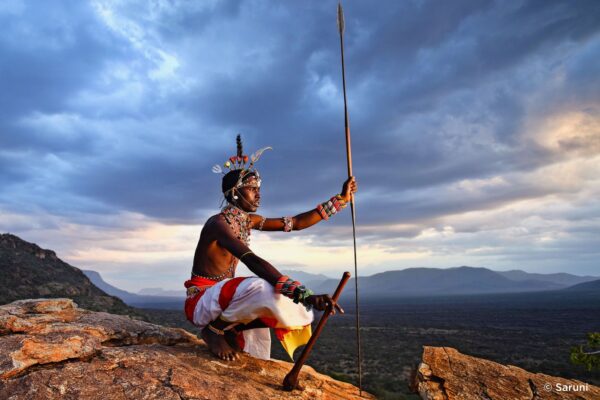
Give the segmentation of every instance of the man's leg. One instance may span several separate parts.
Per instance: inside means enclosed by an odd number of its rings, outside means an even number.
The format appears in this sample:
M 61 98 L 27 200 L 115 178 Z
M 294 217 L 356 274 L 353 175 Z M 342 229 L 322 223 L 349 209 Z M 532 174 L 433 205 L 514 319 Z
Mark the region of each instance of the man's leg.
M 275 293 L 272 286 L 265 280 L 253 277 L 238 279 L 234 278 L 218 288 L 218 303 L 220 307 L 219 314 L 213 313 L 208 321 L 212 321 L 202 330 L 202 336 L 216 356 L 226 360 L 235 359 L 237 355 L 235 350 L 236 346 L 235 333 L 226 333 L 226 329 L 232 324 L 238 323 L 238 331 L 267 327 L 260 319 L 267 318 L 283 329 L 288 326 L 305 326 L 312 322 L 313 315 L 302 306 L 294 303 L 289 299 Z M 270 351 L 270 338 L 252 339 L 252 350 L 247 350 L 255 357 L 268 359 Z M 214 297 L 205 297 L 212 294 L 209 289 L 201 300 L 204 304 L 208 311 L 214 302 Z M 273 327 L 271 323 L 267 326 Z
M 257 319 L 246 324 L 239 324 L 229 330 L 225 331 L 225 338 L 228 344 L 235 350 L 239 352 L 243 350 L 238 344 L 237 337 L 241 332 L 252 329 L 265 328 L 269 328 L 264 322 L 259 319 Z
M 259 319 L 254 320 L 250 322 L 250 323 L 237 325 L 234 329 L 238 331 L 239 332 L 250 329 L 265 328 L 269 327 L 264 323 L 264 322 Z
M 242 351 L 236 339 L 237 335 L 243 331 L 251 329 L 264 328 L 268 327 L 263 321 L 257 319 L 246 324 L 238 324 L 232 327 L 232 323 L 218 318 L 204 328 L 201 333 L 211 352 L 221 359 L 228 360 L 238 359 L 239 357 L 237 353 Z
M 239 359 L 238 351 L 240 351 L 239 346 L 232 347 L 231 344 L 236 342 L 233 340 L 232 342 L 230 337 L 234 332 L 224 330 L 232 323 L 222 320 L 220 317 L 215 320 L 202 329 L 201 334 L 202 338 L 207 344 L 211 352 L 218 357 L 224 360 L 232 360 Z

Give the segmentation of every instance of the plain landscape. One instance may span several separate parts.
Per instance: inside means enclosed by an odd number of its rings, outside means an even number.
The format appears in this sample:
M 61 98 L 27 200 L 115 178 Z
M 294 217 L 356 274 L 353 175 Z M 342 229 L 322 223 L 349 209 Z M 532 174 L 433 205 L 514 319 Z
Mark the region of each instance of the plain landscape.
M 529 371 L 585 381 L 596 385 L 600 384 L 600 372 L 589 372 L 582 366 L 572 364 L 569 358 L 571 348 L 585 343 L 587 333 L 600 329 L 600 281 L 595 277 L 579 277 L 567 274 L 530 274 L 520 271 L 498 272 L 483 268 L 459 267 L 444 270 L 421 268 L 387 272 L 360 279 L 361 289 L 360 309 L 363 363 L 363 388 L 383 399 L 417 398 L 409 389 L 410 378 L 422 355 L 423 346 L 452 346 L 462 353 L 524 368 Z M 70 297 L 86 308 L 128 315 L 166 326 L 180 327 L 197 334 L 198 330 L 185 319 L 182 311 L 183 297 L 159 296 L 155 290 L 135 295 L 103 282 L 101 275 L 93 271 L 82 271 L 60 260 L 53 251 L 42 249 L 13 235 L 0 235 L 1 304 L 19 299 L 46 297 Z M 318 371 L 339 379 L 357 384 L 354 298 L 350 282 L 340 302 L 346 311 L 331 318 L 308 361 Z M 335 280 L 319 275 L 285 271 L 326 292 Z M 284 360 L 288 359 L 279 343 L 273 339 L 272 356 Z M 417 287 L 419 281 L 423 290 L 420 296 L 402 288 Z
M 586 333 L 600 328 L 600 292 L 557 291 L 532 294 L 509 294 L 386 299 L 362 298 L 360 307 L 363 366 L 363 388 L 381 398 L 392 399 L 412 398 L 409 388 L 410 377 L 421 358 L 423 346 L 451 346 L 464 353 L 502 363 L 518 366 L 529 371 L 585 381 L 596 385 L 600 384 L 600 373 L 587 371 L 584 367 L 571 364 L 569 358 L 570 348 L 584 343 Z M 355 318 L 351 301 L 343 304 L 347 314 L 331 317 L 308 362 L 313 367 L 336 378 L 357 384 L 356 360 Z M 172 326 L 176 326 L 197 332 L 178 310 L 146 310 L 154 322 Z M 286 355 L 277 341 L 273 340 L 273 357 L 286 360 Z

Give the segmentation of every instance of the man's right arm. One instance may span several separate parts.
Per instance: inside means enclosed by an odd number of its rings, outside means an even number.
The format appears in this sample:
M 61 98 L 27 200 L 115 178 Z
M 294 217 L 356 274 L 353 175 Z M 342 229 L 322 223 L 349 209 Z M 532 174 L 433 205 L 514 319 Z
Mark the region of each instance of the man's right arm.
M 218 244 L 242 261 L 250 270 L 258 276 L 264 279 L 274 286 L 282 275 L 277 269 L 265 260 L 253 253 L 248 246 L 234 235 L 231 229 L 223 218 L 218 218 L 215 222 L 215 231 Z
M 215 221 L 215 232 L 217 235 L 217 242 L 224 248 L 240 260 L 254 273 L 274 286 L 283 275 L 273 266 L 268 262 L 252 252 L 249 247 L 235 236 L 224 219 L 220 218 Z M 308 302 L 318 310 L 323 311 L 328 305 L 332 305 L 333 314 L 336 308 L 342 312 L 338 305 L 334 303 L 330 296 L 326 295 L 312 295 L 307 298 Z

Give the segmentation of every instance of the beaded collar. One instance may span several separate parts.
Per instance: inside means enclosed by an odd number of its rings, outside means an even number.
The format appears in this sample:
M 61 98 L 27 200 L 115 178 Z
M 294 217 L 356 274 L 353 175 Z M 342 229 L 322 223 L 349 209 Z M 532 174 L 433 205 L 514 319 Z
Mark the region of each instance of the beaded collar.
M 228 224 L 237 238 L 244 242 L 248 246 L 250 241 L 251 227 L 251 221 L 248 213 L 247 213 L 241 209 L 230 204 L 229 204 L 221 210 L 221 213 L 225 218 Z

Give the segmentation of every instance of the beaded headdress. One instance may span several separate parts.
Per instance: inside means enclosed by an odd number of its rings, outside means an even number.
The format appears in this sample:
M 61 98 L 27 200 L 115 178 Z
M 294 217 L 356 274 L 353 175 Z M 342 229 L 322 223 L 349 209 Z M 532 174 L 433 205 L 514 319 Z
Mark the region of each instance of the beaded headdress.
M 260 186 L 261 181 L 259 173 L 255 166 L 255 164 L 259 159 L 264 151 L 273 149 L 270 147 L 265 147 L 255 152 L 249 157 L 243 154 L 243 147 L 241 137 L 238 133 L 236 138 L 237 150 L 237 154 L 231 157 L 224 163 L 222 168 L 220 164 L 215 164 L 212 168 L 213 173 L 225 175 L 230 172 L 238 170 L 241 170 L 236 184 L 231 188 L 222 193 L 226 196 L 233 190 L 248 186 Z M 256 181 L 252 183 L 244 184 L 244 179 L 247 175 L 251 174 L 256 177 Z M 224 169 L 225 167 L 228 171 Z

